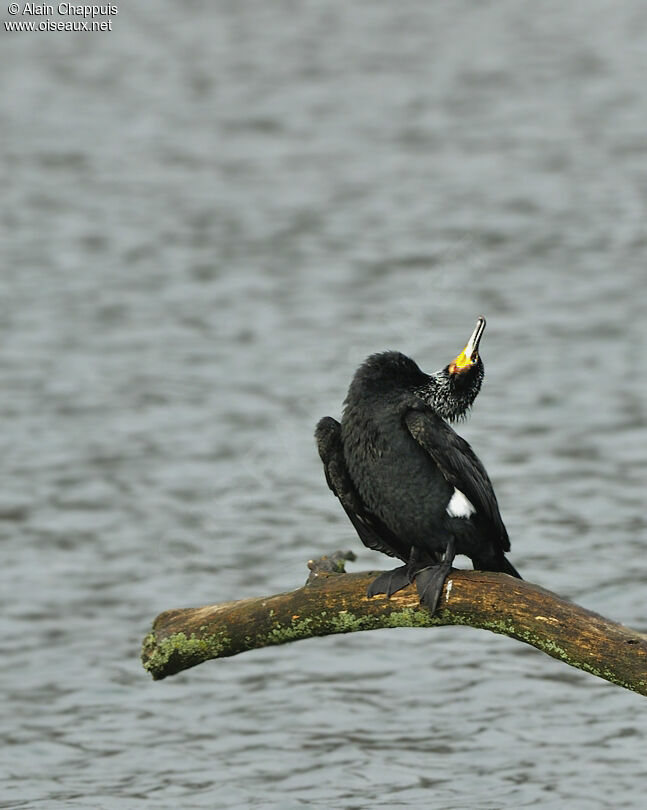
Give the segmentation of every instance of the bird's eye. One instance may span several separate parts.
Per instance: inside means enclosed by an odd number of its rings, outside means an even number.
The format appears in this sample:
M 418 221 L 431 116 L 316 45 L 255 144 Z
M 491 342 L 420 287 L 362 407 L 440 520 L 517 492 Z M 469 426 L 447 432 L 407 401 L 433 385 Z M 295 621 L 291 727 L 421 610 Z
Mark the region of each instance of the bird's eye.
M 476 364 L 477 363 L 479 358 L 478 353 L 476 353 L 472 355 L 471 360 L 472 364 Z

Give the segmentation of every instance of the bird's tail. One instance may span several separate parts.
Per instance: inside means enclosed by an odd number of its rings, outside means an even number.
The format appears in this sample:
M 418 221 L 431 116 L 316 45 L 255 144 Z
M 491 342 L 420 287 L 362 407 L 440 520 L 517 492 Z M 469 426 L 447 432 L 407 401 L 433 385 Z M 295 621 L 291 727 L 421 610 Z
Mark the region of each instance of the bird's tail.
M 519 573 L 506 557 L 501 553 L 500 556 L 487 558 L 473 559 L 474 569 L 481 570 L 499 572 L 507 574 L 516 578 L 523 579 Z

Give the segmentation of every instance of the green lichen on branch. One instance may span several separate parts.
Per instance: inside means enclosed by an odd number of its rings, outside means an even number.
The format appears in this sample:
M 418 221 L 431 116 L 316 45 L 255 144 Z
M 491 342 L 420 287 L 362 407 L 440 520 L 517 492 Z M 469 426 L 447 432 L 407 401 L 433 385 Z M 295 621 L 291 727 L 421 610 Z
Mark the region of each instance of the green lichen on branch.
M 201 663 L 206 660 L 220 657 L 222 653 L 226 648 L 229 640 L 224 633 L 217 633 L 201 636 L 192 633 L 189 637 L 183 632 L 178 632 L 159 640 L 154 631 L 146 636 L 143 643 L 141 657 L 144 668 L 157 680 Z
M 397 627 L 429 627 L 444 623 L 441 619 L 432 615 L 424 608 L 417 610 L 410 608 L 405 608 L 380 615 L 359 615 L 347 610 L 341 610 L 335 614 L 328 610 L 304 619 L 292 619 L 288 625 L 277 623 L 267 634 L 259 634 L 254 640 L 254 647 L 259 647 L 281 644 L 304 638 L 326 635 L 338 634 Z

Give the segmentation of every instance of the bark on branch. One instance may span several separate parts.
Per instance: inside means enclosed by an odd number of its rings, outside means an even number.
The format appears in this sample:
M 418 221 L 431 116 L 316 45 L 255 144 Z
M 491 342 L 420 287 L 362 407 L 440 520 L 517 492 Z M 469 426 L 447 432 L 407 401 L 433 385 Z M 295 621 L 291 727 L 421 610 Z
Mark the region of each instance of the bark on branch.
M 536 585 L 497 573 L 453 570 L 445 584 L 440 607 L 434 615 L 419 604 L 415 587 L 409 587 L 390 597 L 366 598 L 366 588 L 377 572 L 343 573 L 343 558 L 349 555 L 338 554 L 309 564 L 312 572 L 306 586 L 290 592 L 196 608 L 166 611 L 158 616 L 143 643 L 142 663 L 154 679 L 162 679 L 210 659 L 232 656 L 245 651 L 316 636 L 395 627 L 431 627 L 443 625 L 467 625 L 506 635 L 531 645 L 557 659 L 637 693 L 647 696 L 647 635 L 607 620 Z

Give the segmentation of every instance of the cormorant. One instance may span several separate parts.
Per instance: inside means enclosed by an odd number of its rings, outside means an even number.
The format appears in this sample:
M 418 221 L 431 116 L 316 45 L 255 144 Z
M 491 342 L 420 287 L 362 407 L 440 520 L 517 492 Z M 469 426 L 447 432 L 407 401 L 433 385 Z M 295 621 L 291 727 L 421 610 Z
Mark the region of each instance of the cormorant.
M 402 560 L 404 565 L 377 577 L 369 587 L 368 596 L 385 593 L 389 596 L 415 580 L 421 601 L 433 611 L 438 603 L 444 582 L 456 554 L 467 555 L 477 570 L 497 571 L 522 578 L 503 554 L 511 548 L 490 479 L 471 447 L 447 424 L 464 416 L 477 397 L 485 373 L 478 346 L 485 327 L 485 318 L 480 317 L 466 347 L 449 365 L 430 375 L 424 374 L 413 360 L 399 352 L 389 351 L 372 355 L 357 369 L 348 391 L 341 424 L 331 417 L 321 418 L 314 432 L 328 485 L 340 501 L 365 546 Z

